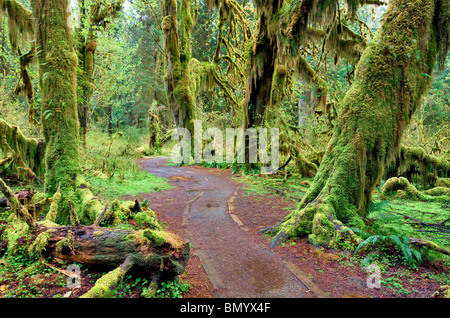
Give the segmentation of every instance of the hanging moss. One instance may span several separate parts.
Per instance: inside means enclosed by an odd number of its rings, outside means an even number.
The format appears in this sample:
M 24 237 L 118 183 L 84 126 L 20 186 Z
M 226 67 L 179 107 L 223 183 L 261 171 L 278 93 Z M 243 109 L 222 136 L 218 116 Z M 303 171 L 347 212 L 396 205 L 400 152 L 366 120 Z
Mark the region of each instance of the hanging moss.
M 327 216 L 347 224 L 357 216 L 364 216 L 376 185 L 382 177 L 385 165 L 392 161 L 399 149 L 402 134 L 420 103 L 422 97 L 430 87 L 436 44 L 431 38 L 435 28 L 434 17 L 437 0 L 392 0 L 389 5 L 381 26 L 374 38 L 363 53 L 357 67 L 353 84 L 343 100 L 341 106 L 342 112 L 334 128 L 333 134 L 321 163 L 313 184 L 303 198 L 297 211 L 292 212 L 279 227 L 279 231 L 272 244 L 274 246 L 290 237 L 298 235 L 309 235 L 311 240 L 324 245 L 323 233 L 331 231 L 334 226 L 336 231 L 340 228 L 333 222 L 325 222 Z M 319 215 L 318 222 L 312 223 L 315 215 Z M 417 58 L 415 52 L 420 52 L 421 58 Z
M 22 132 L 19 127 L 11 125 L 0 118 L 0 155 L 6 156 L 10 154 L 18 155 L 25 163 L 38 177 L 43 178 L 44 172 L 44 159 L 45 145 L 42 141 L 35 139 L 26 137 Z M 17 170 L 18 165 L 16 163 L 12 169 Z
M 30 227 L 26 223 L 22 221 L 17 219 L 14 214 L 10 214 L 12 215 L 8 219 L 9 227 L 4 231 L 2 235 L 8 243 L 7 247 L 7 251 L 8 255 L 16 255 L 20 253 L 26 255 L 26 251 L 22 251 L 22 242 L 27 240 L 31 237 L 30 234 Z
M 0 0 L 0 14 L 8 14 L 8 19 L 9 37 L 12 49 L 15 51 L 17 51 L 19 44 L 19 36 L 22 35 L 22 39 L 24 40 L 32 36 L 33 32 L 32 16 L 30 11 L 17 1 L 15 0 Z

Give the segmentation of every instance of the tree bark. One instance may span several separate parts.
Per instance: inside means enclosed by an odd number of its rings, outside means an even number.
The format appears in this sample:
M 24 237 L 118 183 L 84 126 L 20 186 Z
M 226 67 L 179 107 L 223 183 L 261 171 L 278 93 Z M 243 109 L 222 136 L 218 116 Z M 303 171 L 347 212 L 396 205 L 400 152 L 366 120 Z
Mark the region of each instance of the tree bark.
M 150 274 L 158 273 L 165 278 L 172 278 L 183 273 L 189 258 L 189 243 L 181 241 L 179 237 L 164 231 L 144 230 L 137 231 L 112 228 L 81 226 L 76 227 L 68 226 L 48 227 L 40 225 L 36 225 L 32 233 L 32 241 L 36 241 L 38 235 L 47 235 L 43 256 L 64 260 L 90 266 L 98 266 L 104 268 L 115 268 L 124 263 L 127 258 L 131 257 L 134 269 Z
M 166 0 L 161 2 L 161 11 L 163 18 L 162 23 L 162 27 L 164 35 L 164 47 L 168 61 L 167 73 L 165 78 L 166 82 L 169 105 L 172 111 L 177 128 L 187 128 L 193 136 L 194 122 L 196 116 L 195 97 L 191 89 L 190 69 L 191 55 L 190 37 L 194 22 L 193 9 L 189 0 L 181 0 L 180 35 L 178 32 L 178 12 L 176 0 Z
M 249 63 L 249 70 L 247 78 L 246 98 L 244 110 L 246 119 L 244 124 L 246 128 L 262 126 L 265 116 L 266 107 L 270 105 L 273 78 L 275 69 L 275 63 L 277 56 L 277 40 L 269 35 L 269 29 L 270 17 L 269 13 L 263 12 L 258 22 L 258 28 L 253 49 Z M 276 13 L 275 7 L 278 7 L 279 1 L 274 1 L 274 9 Z
M 386 164 L 392 161 L 399 149 L 401 137 L 420 101 L 431 85 L 431 76 L 439 47 L 447 43 L 440 43 L 436 34 L 444 30 L 437 30 L 442 12 L 436 8 L 441 5 L 441 0 L 421 0 L 417 1 L 391 0 L 381 26 L 373 40 L 364 52 L 357 67 L 354 83 L 346 95 L 341 106 L 342 112 L 334 129 L 333 134 L 314 180 L 313 184 L 302 200 L 298 209 L 286 217 L 280 225 L 271 246 L 276 246 L 292 236 L 308 236 L 310 242 L 327 246 L 340 232 L 344 223 L 353 226 L 361 225 L 374 189 L 382 176 Z M 448 24 L 444 24 L 448 34 Z
M 83 224 L 91 224 L 103 208 L 100 202 L 95 198 L 87 187 L 81 171 L 79 148 L 79 122 L 77 109 L 76 80 L 76 71 L 78 60 L 72 42 L 71 19 L 68 1 L 44 0 L 32 0 L 32 6 L 35 19 L 36 45 L 39 49 L 37 54 L 39 61 L 39 78 L 42 94 L 42 125 L 46 147 L 45 156 L 45 193 L 49 198 L 57 191 L 59 183 L 61 187 L 61 201 L 59 205 L 58 223 L 67 224 L 69 212 L 69 201 L 73 203 Z

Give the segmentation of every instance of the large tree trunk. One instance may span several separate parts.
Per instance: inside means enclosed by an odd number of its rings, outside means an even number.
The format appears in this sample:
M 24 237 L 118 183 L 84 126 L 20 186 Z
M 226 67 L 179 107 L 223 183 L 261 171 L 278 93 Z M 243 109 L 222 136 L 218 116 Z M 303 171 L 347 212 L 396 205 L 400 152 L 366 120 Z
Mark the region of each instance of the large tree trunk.
M 310 242 L 326 245 L 335 238 L 343 224 L 360 225 L 375 186 L 382 176 L 385 165 L 391 161 L 399 151 L 400 140 L 403 132 L 431 83 L 431 76 L 439 47 L 448 46 L 448 6 L 441 0 L 392 0 L 376 36 L 364 52 L 356 71 L 355 81 L 342 102 L 342 112 L 334 129 L 333 135 L 312 186 L 302 200 L 298 209 L 290 214 L 282 223 L 272 244 L 274 247 L 290 237 L 309 235 Z
M 94 221 L 103 208 L 99 201 L 94 198 L 91 192 L 87 189 L 81 173 L 79 150 L 79 125 L 77 109 L 76 80 L 76 68 L 78 64 L 77 56 L 73 47 L 70 14 L 67 0 L 60 1 L 52 0 L 33 0 L 32 4 L 35 21 L 36 40 L 38 51 L 40 82 L 42 93 L 42 124 L 46 147 L 45 156 L 45 191 L 47 196 L 52 196 L 61 186 L 61 197 L 59 218 L 58 223 L 68 223 L 69 200 L 80 212 L 80 221 L 86 224 Z
M 277 56 L 277 41 L 269 32 L 270 14 L 264 11 L 260 17 L 258 23 L 258 29 L 256 33 L 254 46 L 249 63 L 249 69 L 247 79 L 246 97 L 244 110 L 246 119 L 244 124 L 246 128 L 262 126 L 265 116 L 266 107 L 270 105 L 273 78 L 275 69 L 275 63 Z M 278 8 L 279 1 L 275 1 L 274 8 L 275 13 Z
M 67 10 L 68 1 L 44 0 L 33 0 L 34 15 L 37 19 L 36 38 L 38 49 L 40 80 L 42 91 L 42 123 L 46 146 L 46 160 L 45 191 L 54 194 L 60 181 L 62 188 L 74 188 L 74 177 L 80 173 L 78 130 L 79 126 L 77 112 L 76 89 L 76 77 L 77 57 L 72 45 L 72 33 L 67 24 L 68 15 Z
M 194 24 L 193 9 L 189 0 L 181 0 L 180 37 L 178 31 L 178 13 L 176 1 L 170 0 L 161 1 L 161 11 L 163 18 L 162 23 L 162 27 L 164 35 L 164 47 L 168 61 L 167 73 L 165 78 L 167 87 L 167 91 L 169 106 L 172 110 L 176 126 L 179 128 L 187 128 L 193 136 L 194 122 L 196 116 L 195 97 L 191 89 L 190 69 L 191 53 L 190 41 L 192 28 Z

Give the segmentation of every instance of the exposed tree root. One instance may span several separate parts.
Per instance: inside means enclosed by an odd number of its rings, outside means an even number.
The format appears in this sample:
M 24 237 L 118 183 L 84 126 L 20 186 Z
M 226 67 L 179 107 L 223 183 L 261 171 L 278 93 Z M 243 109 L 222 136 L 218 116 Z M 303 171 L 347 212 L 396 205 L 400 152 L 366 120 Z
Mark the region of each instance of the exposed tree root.
M 331 248 L 338 241 L 344 238 L 351 241 L 354 245 L 360 243 L 361 239 L 341 222 L 334 217 L 329 205 L 323 202 L 320 203 L 316 201 L 304 208 L 299 210 L 292 214 L 277 226 L 278 232 L 271 244 L 271 248 L 277 246 L 289 239 L 293 237 L 302 237 L 307 236 L 310 243 L 317 245 L 326 246 Z M 269 227 L 268 230 L 274 229 L 274 227 Z

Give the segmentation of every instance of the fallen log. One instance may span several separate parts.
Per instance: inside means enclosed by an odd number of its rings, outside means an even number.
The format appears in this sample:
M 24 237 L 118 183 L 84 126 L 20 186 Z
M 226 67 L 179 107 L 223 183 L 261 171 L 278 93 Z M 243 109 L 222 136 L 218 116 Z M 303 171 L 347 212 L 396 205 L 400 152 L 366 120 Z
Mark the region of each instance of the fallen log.
M 175 234 L 164 230 L 160 226 L 139 230 L 112 228 L 98 226 L 105 214 L 106 206 L 92 226 L 82 226 L 78 223 L 74 226 L 61 226 L 54 223 L 60 194 L 58 189 L 51 202 L 50 210 L 44 220 L 36 223 L 36 214 L 30 214 L 14 195 L 0 177 L 0 190 L 8 200 L 12 208 L 14 217 L 6 230 L 6 237 L 14 238 L 13 242 L 8 242 L 8 249 L 15 250 L 14 245 L 19 245 L 28 252 L 28 257 L 49 257 L 79 264 L 107 268 L 116 268 L 100 279 L 92 289 L 83 297 L 100 297 L 123 277 L 128 271 L 136 271 L 142 274 L 148 274 L 154 281 L 169 280 L 183 273 L 189 259 L 190 245 Z
M 105 228 L 89 226 L 58 226 L 50 227 L 36 224 L 31 234 L 30 252 L 40 253 L 44 256 L 90 266 L 98 266 L 106 268 L 113 268 L 121 266 L 128 259 L 132 264 L 131 268 L 145 274 L 146 272 L 150 275 L 157 274 L 164 278 L 170 279 L 183 273 L 189 258 L 189 243 L 183 241 L 176 235 L 166 231 L 150 230 L 151 229 L 137 231 L 113 228 Z
M 410 240 L 410 243 L 420 247 L 422 247 L 422 246 L 435 251 L 446 255 L 450 255 L 450 251 L 446 249 L 441 247 L 434 243 L 433 242 L 417 238 L 414 238 Z

